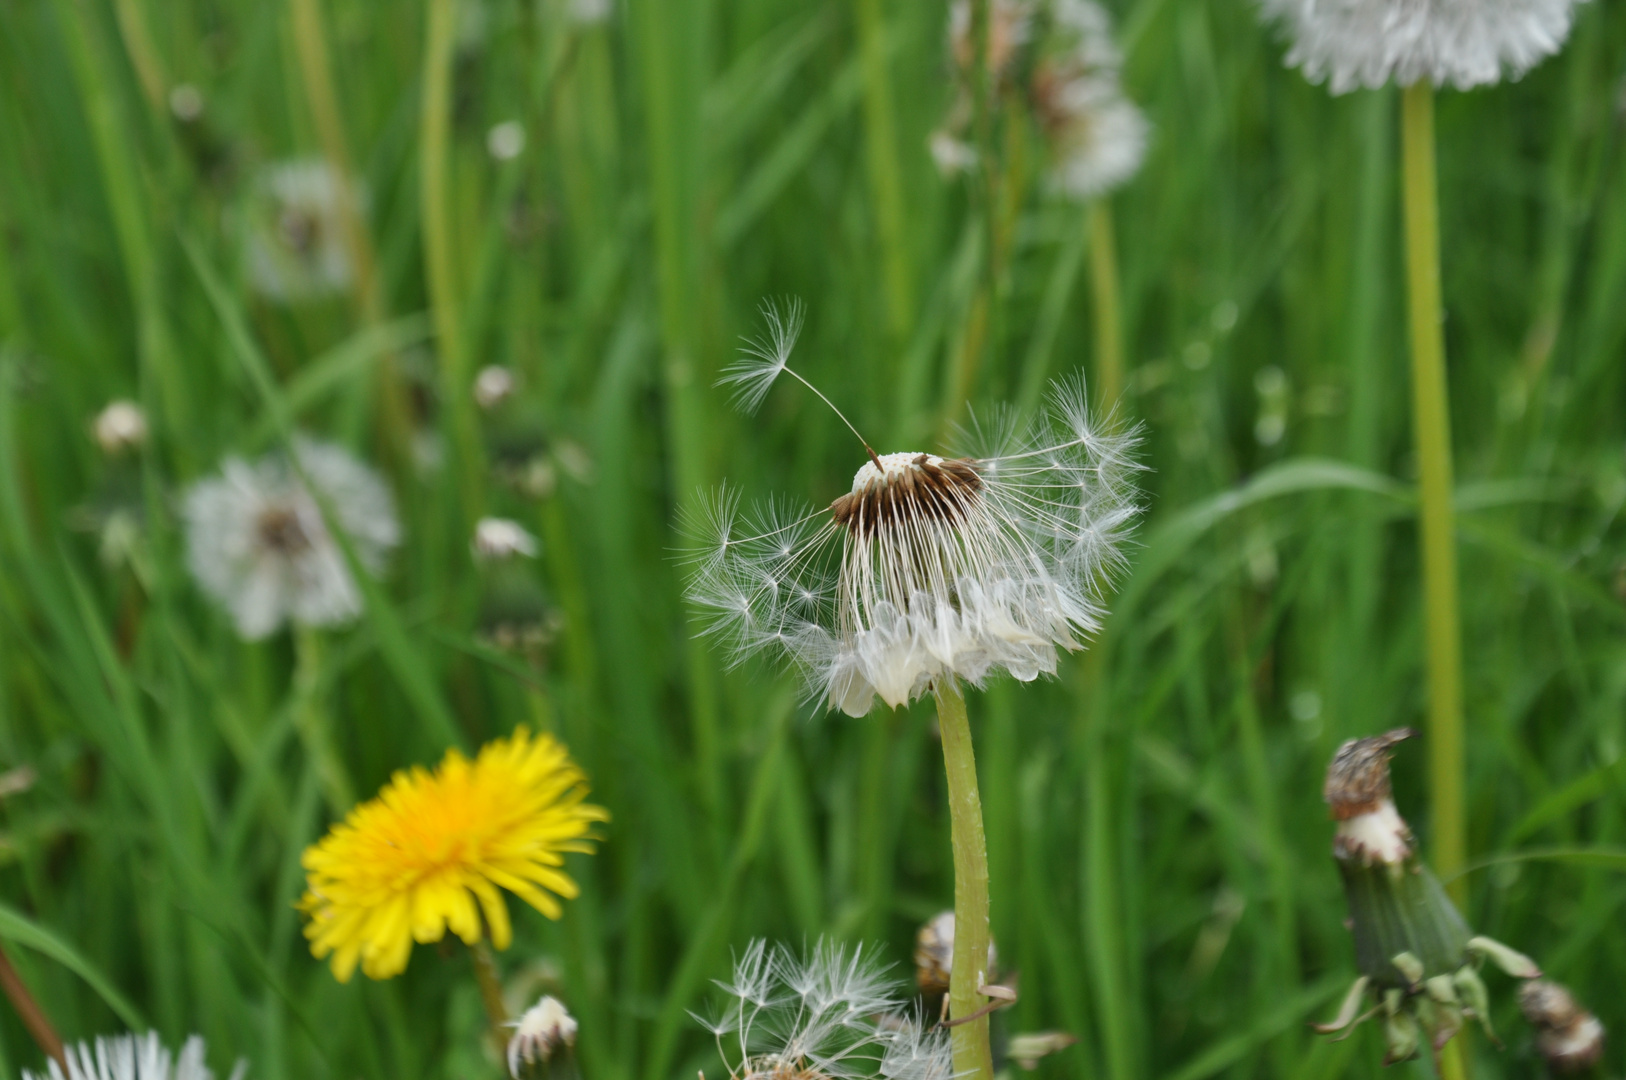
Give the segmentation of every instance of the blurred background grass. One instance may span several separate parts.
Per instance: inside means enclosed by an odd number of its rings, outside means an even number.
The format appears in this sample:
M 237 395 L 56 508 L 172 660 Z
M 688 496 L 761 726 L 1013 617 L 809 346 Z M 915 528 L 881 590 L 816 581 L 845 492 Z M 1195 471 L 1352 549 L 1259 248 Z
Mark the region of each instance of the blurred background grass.
M 925 144 L 951 98 L 940 3 L 626 0 L 604 24 L 578 24 L 557 0 L 438 0 L 384 7 L 355 0 L 0 0 L 0 767 L 35 769 L 33 786 L 0 799 L 0 937 L 67 1037 L 153 1024 L 171 1041 L 198 1030 L 219 1067 L 243 1054 L 257 1077 L 492 1075 L 465 951 L 420 946 L 404 978 L 340 986 L 306 951 L 298 928 L 299 854 L 333 818 L 294 732 L 299 709 L 320 702 L 358 789 L 525 723 L 560 733 L 615 816 L 599 855 L 571 861 L 585 891 L 557 925 L 520 910 L 504 974 L 559 991 L 579 1017 L 583 1072 L 598 1080 L 716 1071 L 708 1040 L 685 1015 L 748 937 L 873 939 L 906 964 L 914 926 L 953 899 L 939 753 L 927 708 L 850 719 L 812 714 L 789 678 L 757 666 L 731 673 L 691 638 L 672 555 L 678 507 L 725 476 L 748 492 L 833 497 L 862 456 L 812 396 L 776 389 L 759 417 L 740 418 L 709 385 L 768 295 L 797 294 L 811 307 L 799 364 L 881 449 L 929 448 L 953 415 L 987 236 L 976 200 L 935 174 Z M 1052 1076 L 1304 1078 L 1377 1073 L 1376 1033 L 1331 1045 L 1303 1029 L 1354 977 L 1319 782 L 1338 741 L 1421 719 L 1421 651 L 1399 256 L 1394 93 L 1331 97 L 1280 66 L 1280 47 L 1239 0 L 1132 0 L 1116 5 L 1129 88 L 1157 129 L 1146 169 L 1114 199 L 1129 372 L 1121 412 L 1145 423 L 1149 512 L 1106 634 L 1049 685 L 995 685 L 971 698 L 989 833 L 995 937 L 1022 984 L 1011 1026 L 1066 1028 L 1081 1044 L 1040 1066 Z M 1535 853 L 1471 873 L 1470 921 L 1535 956 L 1618 1028 L 1621 1022 L 1626 616 L 1626 167 L 1621 150 L 1626 14 L 1585 4 L 1567 49 L 1516 84 L 1440 99 L 1442 222 L 1464 591 L 1471 859 Z M 268 450 L 291 425 L 343 442 L 389 471 L 408 539 L 357 627 L 328 636 L 301 684 L 289 635 L 244 645 L 185 576 L 173 495 L 228 453 Z M 1029 171 L 1015 198 L 1007 275 L 969 398 L 1033 405 L 1048 377 L 1090 365 L 1086 208 L 1049 196 Z M 366 186 L 367 272 L 351 296 L 280 308 L 247 289 L 240 250 L 256 170 L 280 158 L 349 159 Z M 481 583 L 467 549 L 478 513 L 518 517 L 544 539 L 535 574 L 563 621 L 544 665 L 507 659 L 476 640 Z M 142 400 L 155 427 L 138 479 L 147 524 L 141 573 L 105 567 L 78 522 L 112 480 L 87 424 L 115 396 Z M 508 364 L 564 469 L 539 501 L 490 481 L 493 433 L 468 396 L 474 370 Z M 1478 1076 L 1539 1074 L 1506 984 L 1492 984 L 1507 1051 L 1474 1041 Z M 1420 752 L 1398 762 L 1399 803 L 1428 839 Z M 0 1073 L 41 1061 L 12 1014 L 0 1010 Z M 528 133 L 518 157 L 494 159 L 486 132 L 511 120 Z M 202 116 L 179 121 L 169 101 L 183 82 L 202 92 Z

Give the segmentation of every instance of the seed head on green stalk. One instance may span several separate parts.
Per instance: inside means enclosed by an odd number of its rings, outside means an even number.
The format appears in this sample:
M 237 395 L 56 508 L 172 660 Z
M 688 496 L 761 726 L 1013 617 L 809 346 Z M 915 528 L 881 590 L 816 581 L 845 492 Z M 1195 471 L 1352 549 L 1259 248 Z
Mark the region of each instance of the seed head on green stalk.
M 1001 672 L 1026 682 L 1057 670 L 1057 646 L 1074 651 L 1100 625 L 1103 587 L 1123 559 L 1121 545 L 1139 509 L 1132 483 L 1134 434 L 1105 430 L 1090 416 L 1081 379 L 1056 384 L 1047 414 L 1026 426 L 1003 414 L 966 432 L 966 449 L 942 455 L 915 451 L 879 455 L 859 436 L 869 459 L 858 468 L 851 489 L 821 509 L 769 502 L 743 518 L 735 494 L 721 491 L 692 525 L 688 596 L 705 614 L 708 632 L 723 641 L 735 663 L 764 649 L 785 657 L 805 675 L 810 695 L 855 717 L 869 713 L 876 695 L 896 708 L 957 677 L 976 685 Z M 781 372 L 812 386 L 786 365 L 803 316 L 799 305 L 766 311 L 771 332 L 724 375 L 746 407 L 755 408 Z
M 1487 937 L 1474 936 L 1432 872 L 1417 856 L 1414 837 L 1393 802 L 1389 769 L 1393 746 L 1415 734 L 1411 729 L 1398 729 L 1382 735 L 1344 742 L 1328 767 L 1324 794 L 1337 824 L 1333 846 L 1348 900 L 1359 975 L 1333 1022 L 1315 1026 L 1321 1033 L 1348 1032 L 1365 1019 L 1382 1017 L 1389 1064 L 1416 1056 L 1425 1045 L 1436 1055 L 1469 1019 L 1477 1020 L 1492 1039 L 1486 990 L 1477 968 L 1487 959 L 1515 978 L 1532 979 L 1541 974 L 1531 959 Z

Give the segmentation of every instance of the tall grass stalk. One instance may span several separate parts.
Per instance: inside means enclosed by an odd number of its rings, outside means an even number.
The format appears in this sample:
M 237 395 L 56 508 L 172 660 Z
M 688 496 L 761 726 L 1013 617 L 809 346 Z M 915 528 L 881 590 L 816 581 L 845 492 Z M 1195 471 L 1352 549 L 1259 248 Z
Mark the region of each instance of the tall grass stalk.
M 1108 197 L 1104 195 L 1091 201 L 1088 214 L 1095 341 L 1097 406 L 1104 416 L 1118 404 L 1123 390 L 1124 367 L 1119 278 L 1112 213 Z
M 950 989 L 950 1012 L 955 1021 L 976 1013 L 984 1004 L 979 988 L 990 974 L 986 971 L 989 941 L 989 879 L 986 846 L 974 751 L 963 692 L 953 678 L 936 682 L 935 695 L 948 784 L 955 888 L 955 926 Z M 971 1080 L 991 1080 L 993 1074 L 987 1015 L 959 1024 L 953 1030 L 953 1058 L 956 1075 Z
M 905 237 L 905 218 L 894 105 L 889 70 L 885 20 L 881 8 L 882 0 L 853 0 L 864 76 L 865 148 L 874 214 L 879 236 L 886 291 L 888 324 L 893 341 L 900 343 L 906 339 L 913 319 L 912 283 Z
M 1402 107 L 1403 189 L 1412 362 L 1414 440 L 1419 473 L 1419 511 L 1427 654 L 1429 770 L 1434 840 L 1433 863 L 1460 905 L 1465 894 L 1466 880 L 1458 876 L 1465 865 L 1464 752 L 1461 677 L 1461 654 L 1450 435 L 1441 298 L 1433 88 L 1425 79 L 1405 88 Z
M 450 179 L 452 146 L 450 138 L 451 80 L 455 49 L 457 0 L 429 0 L 423 66 L 423 94 L 420 119 L 420 173 L 425 265 L 440 367 L 442 393 L 449 407 L 454 455 L 462 480 L 461 500 L 465 525 L 471 526 L 481 511 L 482 455 L 471 392 L 471 373 L 465 350 L 452 226 Z

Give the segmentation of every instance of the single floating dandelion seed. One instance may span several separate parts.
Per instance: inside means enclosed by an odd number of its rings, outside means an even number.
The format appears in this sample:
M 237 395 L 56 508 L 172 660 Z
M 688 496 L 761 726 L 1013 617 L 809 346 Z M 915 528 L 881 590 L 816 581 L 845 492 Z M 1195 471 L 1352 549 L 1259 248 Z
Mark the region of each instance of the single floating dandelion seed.
M 1405 86 L 1428 79 L 1437 87 L 1449 85 L 1461 90 L 1518 77 L 1544 58 L 1557 52 L 1570 32 L 1576 0 L 1261 0 L 1261 12 L 1267 20 L 1281 24 L 1293 40 L 1285 63 L 1300 69 L 1312 83 L 1329 82 L 1332 93 L 1341 94 L 1361 87 L 1376 88 L 1391 82 Z
M 592 852 L 592 825 L 609 820 L 606 810 L 586 802 L 587 780 L 561 744 L 546 734 L 532 738 L 524 728 L 485 745 L 473 761 L 452 749 L 434 772 L 418 767 L 397 772 L 377 797 L 357 807 L 303 854 L 308 890 L 298 905 L 307 917 L 305 933 L 318 960 L 330 956 L 334 976 L 347 983 L 358 964 L 369 979 L 389 979 L 406 968 L 412 944 L 440 941 L 448 929 L 470 946 L 483 939 L 482 923 L 496 948 L 505 949 L 512 939 L 509 915 L 500 890 L 507 890 L 552 919 L 563 914 L 558 898 L 575 898 L 579 888 L 563 869 L 565 852 Z
M 949 457 L 915 451 L 878 455 L 860 438 L 870 459 L 857 470 L 851 489 L 820 511 L 770 501 L 743 518 L 735 494 L 724 489 L 692 521 L 688 595 L 705 616 L 706 631 L 727 645 L 734 663 L 765 649 L 782 655 L 804 672 L 811 695 L 855 717 L 869 712 L 876 694 L 894 708 L 922 695 L 939 679 L 957 676 L 977 685 L 1000 671 L 1026 682 L 1057 671 L 1057 646 L 1075 651 L 1100 624 L 1102 585 L 1122 563 L 1121 543 L 1138 511 L 1131 482 L 1133 435 L 1101 428 L 1090 416 L 1081 379 L 1058 383 L 1045 416 L 1024 428 L 1005 415 L 968 433 L 973 453 Z M 787 365 L 800 310 L 769 311 L 769 338 L 752 344 L 725 376 L 746 406 L 757 405 L 780 372 L 809 384 Z
M 205 1043 L 200 1036 L 194 1035 L 185 1042 L 179 1054 L 174 1056 L 161 1042 L 156 1031 L 144 1034 L 96 1038 L 94 1045 L 84 1042 L 63 1047 L 69 1069 L 66 1078 L 55 1060 L 49 1062 L 48 1071 L 43 1077 L 23 1069 L 23 1080 L 213 1080 L 214 1075 L 205 1062 Z M 242 1080 L 247 1070 L 247 1062 L 239 1061 L 231 1074 L 231 1080 Z
M 267 167 L 260 176 L 252 202 L 245 254 L 249 281 L 260 294 L 278 303 L 292 303 L 342 293 L 352 285 L 354 271 L 343 233 L 344 200 L 351 197 L 364 204 L 363 194 L 352 189 L 354 182 L 340 175 L 321 159 L 304 159 L 278 163 Z
M 362 609 L 360 593 L 314 496 L 281 453 L 273 453 L 252 464 L 235 457 L 225 460 L 220 475 L 194 483 L 184 498 L 189 568 L 204 591 L 228 608 L 242 637 L 253 641 L 271 634 L 288 621 L 313 626 L 340 624 L 354 618 Z M 377 474 L 340 447 L 297 436 L 292 449 L 303 472 L 328 504 L 339 527 L 350 537 L 360 563 L 371 573 L 382 569 L 387 552 L 400 542 L 400 528 L 388 488 Z
M 731 982 L 717 982 L 727 1001 L 716 1020 L 695 1017 L 713 1034 L 731 1080 L 859 1080 L 872 1077 L 894 1080 L 949 1080 L 954 1075 L 946 1032 L 927 1028 L 918 1017 L 907 1015 L 885 968 L 861 949 L 850 950 L 822 940 L 804 957 L 757 939 L 736 962 Z

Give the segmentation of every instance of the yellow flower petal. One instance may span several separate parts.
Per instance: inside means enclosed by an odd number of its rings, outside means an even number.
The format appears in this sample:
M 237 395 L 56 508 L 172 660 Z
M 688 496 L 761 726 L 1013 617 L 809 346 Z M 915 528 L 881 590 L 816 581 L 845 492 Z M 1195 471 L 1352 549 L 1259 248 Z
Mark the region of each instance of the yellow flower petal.
M 377 797 L 359 806 L 302 855 L 308 889 L 296 906 L 306 917 L 305 931 L 314 957 L 329 959 L 335 978 L 347 982 L 358 964 L 369 979 L 391 978 L 406 968 L 412 944 L 440 941 L 448 930 L 472 945 L 487 932 L 499 950 L 511 941 L 511 922 L 500 891 L 504 888 L 552 919 L 563 913 L 557 898 L 575 898 L 578 886 L 562 869 L 564 852 L 592 852 L 593 824 L 610 819 L 605 809 L 585 802 L 587 779 L 556 740 L 546 734 L 532 738 L 522 727 L 510 738 L 489 742 L 472 761 L 454 748 L 433 772 L 420 766 L 396 772 Z

